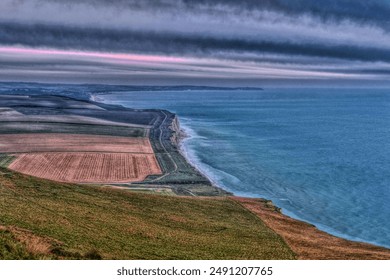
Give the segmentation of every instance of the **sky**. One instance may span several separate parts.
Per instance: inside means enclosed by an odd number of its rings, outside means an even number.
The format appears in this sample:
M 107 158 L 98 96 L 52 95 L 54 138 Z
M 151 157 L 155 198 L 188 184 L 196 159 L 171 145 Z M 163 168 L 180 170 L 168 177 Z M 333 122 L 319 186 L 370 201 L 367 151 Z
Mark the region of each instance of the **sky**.
M 382 0 L 187 0 L 0 0 L 0 81 L 127 84 L 132 85 L 191 85 L 236 86 L 366 86 L 390 87 L 390 1 Z

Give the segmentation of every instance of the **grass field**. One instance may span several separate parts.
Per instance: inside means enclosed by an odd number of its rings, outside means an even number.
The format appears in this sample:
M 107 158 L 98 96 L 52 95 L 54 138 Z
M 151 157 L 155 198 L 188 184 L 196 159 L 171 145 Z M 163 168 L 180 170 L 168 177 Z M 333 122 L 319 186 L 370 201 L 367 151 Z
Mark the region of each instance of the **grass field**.
M 15 157 L 5 154 L 1 154 L 0 152 L 0 167 L 8 167 L 11 162 L 15 159 Z
M 148 129 L 140 127 L 113 126 L 105 125 L 76 124 L 63 123 L 38 122 L 0 122 L 0 134 L 14 134 L 37 133 L 52 133 L 75 134 L 102 135 L 114 136 L 133 137 L 146 137 L 148 133 Z
M 0 259 L 128 259 L 293 259 L 295 255 L 282 239 L 265 225 L 260 219 L 237 203 L 228 198 L 197 198 L 166 196 L 151 194 L 146 194 L 108 188 L 90 187 L 59 183 L 29 177 L 0 168 Z

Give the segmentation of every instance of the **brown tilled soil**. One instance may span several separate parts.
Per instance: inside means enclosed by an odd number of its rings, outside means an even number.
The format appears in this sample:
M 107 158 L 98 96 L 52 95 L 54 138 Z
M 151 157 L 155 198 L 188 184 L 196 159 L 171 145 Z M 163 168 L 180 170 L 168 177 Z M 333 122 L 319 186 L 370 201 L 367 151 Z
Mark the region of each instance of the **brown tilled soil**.
M 42 152 L 105 152 L 140 153 L 148 153 L 152 154 L 153 150 L 148 138 L 124 137 L 111 136 L 93 135 L 69 134 L 4 134 L 0 136 L 0 153 L 19 153 Z
M 355 242 L 350 241 L 336 237 L 321 231 L 312 225 L 291 218 L 284 215 L 269 201 L 262 199 L 252 199 L 248 198 L 232 197 L 232 199 L 236 201 L 255 214 L 269 227 L 281 236 L 296 254 L 299 259 L 317 260 L 321 259 L 334 260 L 338 259 L 349 260 L 355 259 L 366 260 L 372 259 L 377 260 L 383 259 L 390 260 L 390 250 L 365 243 Z
M 154 155 L 154 154 L 109 153 L 56 153 L 38 153 L 18 154 L 15 160 L 9 166 L 10 169 L 29 175 L 56 181 L 78 183 L 116 183 L 135 182 L 144 180 L 148 175 L 161 174 L 161 170 Z

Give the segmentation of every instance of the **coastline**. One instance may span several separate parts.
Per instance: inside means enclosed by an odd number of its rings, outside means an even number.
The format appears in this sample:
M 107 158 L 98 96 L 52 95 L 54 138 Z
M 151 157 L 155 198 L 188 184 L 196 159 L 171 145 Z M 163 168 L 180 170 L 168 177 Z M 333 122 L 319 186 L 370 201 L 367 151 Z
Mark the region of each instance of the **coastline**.
M 231 193 L 230 198 L 239 203 L 245 208 L 260 218 L 269 228 L 278 233 L 293 250 L 297 253 L 298 259 L 306 260 L 321 259 L 357 260 L 366 259 L 376 259 L 390 260 L 390 249 L 380 245 L 368 243 L 364 241 L 351 240 L 345 237 L 340 237 L 318 228 L 317 226 L 295 217 L 282 212 L 283 209 L 274 205 L 272 201 L 259 197 L 242 197 Z M 191 155 L 190 149 L 184 143 L 194 136 L 189 132 L 190 128 L 177 125 L 172 127 L 177 127 L 179 131 L 173 131 L 179 136 L 175 142 L 181 155 L 191 165 L 203 176 L 207 179 L 216 187 L 231 192 L 220 185 L 204 171 L 196 161 L 196 155 Z M 179 124 L 178 115 L 175 120 Z
M 238 195 L 233 193 L 222 186 L 220 186 L 216 180 L 205 171 L 203 169 L 197 161 L 196 156 L 191 154 L 191 150 L 186 146 L 185 142 L 196 136 L 191 135 L 191 129 L 186 126 L 182 126 L 179 121 L 179 116 L 173 113 L 169 124 L 168 124 L 162 128 L 166 131 L 161 131 L 175 149 L 178 156 L 184 160 L 187 164 L 191 166 L 195 173 L 197 173 L 207 181 L 213 188 L 222 190 L 222 192 L 216 193 L 217 196 L 226 196 L 230 197 L 234 200 L 245 199 L 251 201 L 266 201 L 266 205 L 274 205 L 271 201 L 263 198 L 253 196 L 244 198 Z M 336 240 L 336 243 L 342 242 L 346 242 L 348 243 L 347 247 L 358 243 L 364 250 L 374 250 L 375 252 L 379 249 L 385 251 L 385 253 L 390 252 L 390 250 L 383 246 L 362 241 L 351 240 L 352 238 L 342 236 L 342 237 L 337 236 L 328 231 L 319 228 L 311 223 L 305 221 L 293 215 L 289 215 L 285 213 L 282 213 L 281 208 L 273 206 L 275 211 L 285 219 L 285 221 L 293 221 L 297 223 L 301 223 L 305 225 L 309 225 L 308 229 L 313 228 L 317 229 L 314 235 L 318 235 L 318 240 L 321 240 L 323 234 L 331 240 Z M 200 194 L 194 193 L 191 188 L 188 193 L 182 193 L 185 195 L 192 195 L 197 196 Z M 363 259 L 366 258 L 359 255 L 354 257 L 347 254 L 346 257 L 353 258 Z M 207 191 L 206 191 L 199 196 L 207 196 Z M 105 103 L 105 100 L 100 99 L 99 101 L 93 101 L 96 102 L 101 102 Z M 258 217 L 262 220 L 267 219 L 265 215 L 264 217 Z M 271 224 L 269 226 L 272 230 L 276 231 Z M 123 106 L 117 104 L 113 106 Z M 164 110 L 160 110 L 166 112 L 170 113 L 170 112 Z M 326 258 L 332 258 L 330 255 Z M 386 258 L 390 259 L 390 255 Z M 258 215 L 258 212 L 253 214 Z M 375 255 L 373 258 L 376 259 Z
M 343 238 L 337 237 L 319 229 L 314 225 L 292 218 L 281 213 L 280 208 L 273 205 L 272 201 L 267 200 L 260 198 L 254 198 L 232 197 L 232 199 L 256 215 L 271 229 L 281 236 L 291 249 L 296 253 L 297 259 L 302 260 L 390 260 L 390 249 L 368 243 L 353 241 Z
M 164 175 L 152 175 L 143 181 L 123 184 L 110 182 L 102 187 L 120 188 L 135 191 L 146 191 L 157 194 L 159 189 L 169 190 L 169 196 L 176 196 L 178 200 L 189 201 L 200 204 L 204 201 L 208 201 L 212 204 L 224 201 L 234 205 L 235 209 L 240 209 L 253 217 L 258 217 L 256 221 L 264 223 L 267 229 L 276 232 L 283 241 L 295 250 L 299 259 L 390 259 L 390 250 L 363 243 L 353 242 L 338 238 L 317 229 L 313 225 L 293 219 L 281 213 L 280 209 L 274 206 L 271 201 L 258 198 L 245 198 L 229 193 L 208 179 L 207 173 L 200 172 L 198 167 L 191 162 L 190 155 L 181 150 L 180 146 L 190 135 L 184 134 L 180 127 L 178 116 L 166 110 L 152 109 L 132 109 L 117 105 L 101 103 L 92 100 L 86 101 L 81 101 L 67 97 L 53 96 L 50 99 L 52 107 L 68 108 L 77 107 L 74 116 L 81 119 L 85 116 L 95 117 L 103 121 L 117 121 L 119 126 L 90 124 L 89 131 L 78 123 L 72 122 L 72 131 L 87 134 L 111 135 L 133 137 L 148 137 L 164 172 Z M 47 107 L 47 95 L 40 98 L 18 100 L 20 104 L 15 103 L 16 108 L 20 106 L 24 107 L 27 100 L 36 114 L 38 107 L 44 113 Z M 122 124 L 138 124 L 147 125 L 142 134 L 137 130 L 127 131 Z M 50 132 L 69 133 L 70 131 L 55 123 L 51 123 Z M 18 134 L 26 130 L 30 131 L 30 126 L 23 123 L 24 127 L 19 127 Z M 92 104 L 105 109 L 98 111 Z M 314 249 L 325 254 L 311 253 Z M 12 133 L 13 129 L 8 128 L 3 131 Z M 230 211 L 223 214 L 228 216 Z M 28 119 L 30 123 L 35 119 Z M 228 217 L 227 221 L 232 222 Z
M 214 187 L 222 189 L 230 193 L 234 196 L 234 194 L 229 190 L 225 187 L 218 184 L 217 180 L 213 178 L 206 172 L 208 171 L 203 170 L 201 166 L 200 160 L 198 160 L 195 154 L 192 154 L 191 150 L 188 146 L 187 147 L 185 142 L 188 141 L 195 136 L 190 133 L 192 132 L 189 132 L 190 128 L 186 126 L 180 126 L 179 128 L 180 130 L 177 145 L 179 153 L 180 153 L 187 162 L 189 164 L 194 168 L 203 176 L 208 180 L 209 180 Z

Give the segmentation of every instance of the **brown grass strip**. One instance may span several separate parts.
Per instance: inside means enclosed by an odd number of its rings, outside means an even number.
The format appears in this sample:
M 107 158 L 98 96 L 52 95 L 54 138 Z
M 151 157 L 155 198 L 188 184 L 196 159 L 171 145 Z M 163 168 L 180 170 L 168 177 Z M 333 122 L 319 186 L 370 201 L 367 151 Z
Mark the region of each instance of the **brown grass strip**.
M 269 201 L 262 199 L 256 199 L 236 197 L 231 198 L 236 201 L 255 214 L 269 227 L 281 236 L 297 255 L 299 259 L 316 260 L 390 260 L 390 250 L 380 247 L 364 243 L 350 241 L 336 237 L 319 230 L 314 226 L 310 224 L 293 219 L 284 215 Z
M 61 245 L 59 241 L 51 238 L 38 236 L 31 231 L 13 226 L 7 226 L 9 227 L 0 226 L 0 231 L 6 231 L 11 232 L 15 239 L 25 245 L 27 251 L 32 254 L 37 255 L 47 255 L 51 253 L 53 249 Z

